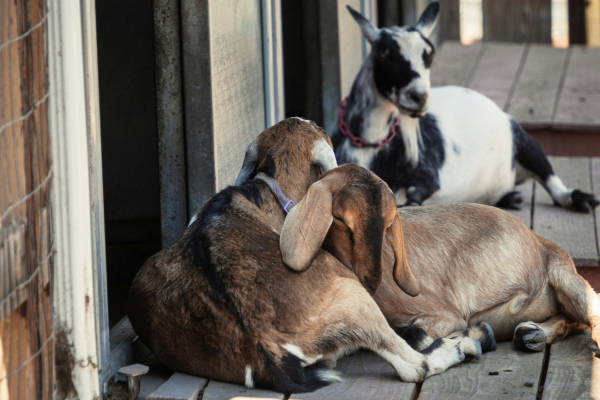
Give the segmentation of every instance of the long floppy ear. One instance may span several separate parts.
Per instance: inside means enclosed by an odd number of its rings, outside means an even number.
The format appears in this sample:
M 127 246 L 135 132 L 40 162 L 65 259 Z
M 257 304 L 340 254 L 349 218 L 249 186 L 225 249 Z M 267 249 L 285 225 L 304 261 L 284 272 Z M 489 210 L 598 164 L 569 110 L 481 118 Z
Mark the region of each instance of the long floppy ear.
M 280 237 L 280 247 L 284 264 L 295 271 L 304 271 L 309 267 L 321 246 L 333 221 L 332 208 L 333 199 L 330 187 L 324 181 L 318 181 L 311 185 L 305 197 L 290 211 L 285 220 Z
M 347 8 L 355 20 L 358 24 L 364 36 L 371 44 L 379 39 L 380 35 L 380 30 L 377 28 L 367 19 L 361 14 L 348 5 Z
M 406 256 L 402 228 L 399 215 L 396 212 L 396 216 L 393 222 L 390 226 L 387 231 L 391 236 L 391 241 L 395 255 L 395 263 L 393 273 L 394 279 L 399 287 L 406 293 L 411 296 L 417 296 L 421 290 L 419 283 L 413 274 L 410 268 Z
M 440 6 L 439 2 L 433 2 L 426 8 L 420 17 L 415 27 L 426 37 L 430 36 L 438 21 Z

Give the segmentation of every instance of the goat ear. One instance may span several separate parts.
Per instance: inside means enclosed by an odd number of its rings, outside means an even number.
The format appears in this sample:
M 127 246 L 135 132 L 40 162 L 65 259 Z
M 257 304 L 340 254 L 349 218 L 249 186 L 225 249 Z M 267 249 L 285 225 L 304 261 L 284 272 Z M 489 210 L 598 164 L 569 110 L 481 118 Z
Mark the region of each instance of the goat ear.
M 393 273 L 395 282 L 404 292 L 413 297 L 417 296 L 421 290 L 419 283 L 413 274 L 409 266 L 406 256 L 402 229 L 399 215 L 396 213 L 395 219 L 388 229 L 388 233 L 391 237 L 391 241 L 395 255 L 395 261 Z
M 364 36 L 371 44 L 379 39 L 380 34 L 380 30 L 377 28 L 368 20 L 361 14 L 348 5 L 347 8 L 352 16 L 358 24 Z
M 248 145 L 245 154 L 241 170 L 236 180 L 235 185 L 238 186 L 243 184 L 250 179 L 255 168 L 258 163 L 258 139 L 255 139 Z
M 319 181 L 311 185 L 305 197 L 290 211 L 285 220 L 280 237 L 280 247 L 284 264 L 295 271 L 304 271 L 309 267 L 321 246 L 333 221 L 332 210 L 333 197 L 329 187 L 324 181 Z
M 416 27 L 425 37 L 429 37 L 436 25 L 438 20 L 440 7 L 439 2 L 433 2 L 426 8 L 420 17 L 417 23 Z

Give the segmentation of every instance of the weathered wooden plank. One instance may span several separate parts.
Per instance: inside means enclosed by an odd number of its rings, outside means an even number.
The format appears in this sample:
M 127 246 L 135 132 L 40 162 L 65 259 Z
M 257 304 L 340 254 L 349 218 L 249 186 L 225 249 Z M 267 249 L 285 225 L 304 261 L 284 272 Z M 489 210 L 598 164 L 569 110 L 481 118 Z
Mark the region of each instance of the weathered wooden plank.
M 494 101 L 500 108 L 504 109 L 511 89 L 515 80 L 525 49 L 525 44 L 519 44 L 492 43 L 483 45 L 481 57 L 468 87 L 485 95 Z
M 594 194 L 597 199 L 600 199 L 600 158 L 595 157 L 591 159 L 592 190 L 593 195 Z M 595 219 L 596 231 L 597 247 L 600 251 L 600 207 L 595 208 Z M 599 254 L 599 266 L 600 264 L 600 253 Z
M 202 400 L 216 400 L 245 399 L 245 398 L 252 399 L 260 398 L 269 399 L 285 399 L 283 394 L 261 389 L 249 389 L 243 386 L 227 383 L 216 381 L 210 381 L 203 394 Z
M 594 351 L 590 348 L 593 344 L 589 333 L 585 332 L 571 337 L 563 341 L 551 345 L 549 363 L 542 399 L 547 400 L 554 399 L 558 400 L 569 399 L 600 399 L 600 359 L 594 356 Z
M 532 181 L 528 181 L 518 186 L 514 190 L 522 192 L 523 202 L 523 208 L 520 210 L 507 210 L 512 214 L 516 216 L 527 226 L 531 228 L 532 203 L 533 197 L 533 187 L 534 183 Z
M 437 36 L 438 42 L 449 40 L 460 40 L 460 0 L 446 0 L 441 3 L 441 10 L 439 19 Z
M 594 215 L 580 213 L 554 206 L 553 201 L 542 185 L 536 185 L 535 198 L 535 206 L 533 222 L 533 228 L 536 233 L 556 243 L 569 253 L 577 266 L 598 266 L 598 254 L 595 230 Z M 555 173 L 561 178 L 567 187 L 576 188 L 586 192 L 591 192 L 590 165 L 590 159 L 581 157 L 550 157 L 550 161 L 554 168 Z
M 548 129 L 551 125 L 555 102 L 557 98 L 568 50 L 541 45 L 531 45 L 513 94 L 506 111 L 518 122 L 528 127 L 533 125 L 537 129 Z
M 432 66 L 431 77 L 431 87 L 452 85 L 467 87 L 469 77 L 476 66 L 477 60 L 482 47 L 480 43 L 469 45 L 463 45 L 457 41 L 444 41 L 438 50 Z
M 173 371 L 168 369 L 159 362 L 154 354 L 152 354 L 144 361 L 144 365 L 148 365 L 150 369 L 147 374 L 141 376 L 140 378 L 141 388 L 137 400 L 146 399 L 154 392 L 162 386 L 173 375 Z
M 341 371 L 344 381 L 332 384 L 313 393 L 291 395 L 290 399 L 296 399 L 319 400 L 325 398 L 350 400 L 355 399 L 381 399 L 408 400 L 413 399 L 416 392 L 416 384 L 402 382 L 393 368 L 387 361 L 373 353 L 361 351 L 351 356 L 339 360 L 336 370 Z
M 483 41 L 518 42 L 541 43 L 551 43 L 551 0 L 505 0 L 501 1 L 482 1 L 483 17 Z
M 428 378 L 423 384 L 419 398 L 431 400 L 436 399 L 461 398 L 478 399 L 535 399 L 543 365 L 544 352 L 536 353 L 528 353 L 513 349 L 511 342 L 498 343 L 497 351 L 484 354 L 479 360 L 460 364 L 439 375 Z M 499 375 L 489 375 L 493 371 L 497 371 Z
M 139 339 L 132 327 L 129 318 L 125 317 L 115 325 L 110 331 L 110 360 L 107 366 L 103 372 L 103 381 L 114 375 L 116 380 L 125 380 L 117 372 L 120 367 L 131 364 L 141 362 L 147 359 L 151 352 Z
M 566 129 L 575 127 L 579 129 L 600 129 L 600 49 L 581 46 L 574 46 L 572 48 L 564 83 L 558 102 L 554 123 L 554 128 Z
M 200 391 L 207 385 L 207 379 L 176 372 L 162 385 L 148 397 L 148 399 L 159 400 L 196 400 Z

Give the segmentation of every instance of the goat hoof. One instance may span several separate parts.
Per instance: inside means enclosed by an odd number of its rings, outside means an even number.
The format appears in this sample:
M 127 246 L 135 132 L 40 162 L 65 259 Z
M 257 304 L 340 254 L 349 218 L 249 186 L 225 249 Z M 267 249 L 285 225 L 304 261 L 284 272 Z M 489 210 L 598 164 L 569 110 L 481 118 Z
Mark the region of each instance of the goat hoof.
M 520 324 L 516 329 L 513 340 L 513 344 L 520 350 L 538 352 L 543 351 L 546 345 L 547 336 L 539 326 L 530 322 Z
M 461 342 L 459 346 L 465 355 L 465 360 L 471 361 L 472 359 L 477 360 L 481 357 L 482 353 L 482 346 L 480 341 L 470 338 L 466 338 L 461 340 Z
M 523 208 L 524 202 L 521 192 L 515 191 L 506 194 L 497 202 L 496 207 L 507 209 L 521 210 Z
M 480 331 L 481 337 L 477 339 L 481 342 L 482 350 L 483 352 L 494 351 L 497 349 L 497 344 L 494 333 L 491 327 L 488 323 L 482 321 L 478 323 L 477 322 L 476 327 Z
M 577 189 L 571 193 L 571 205 L 576 211 L 584 213 L 588 213 L 595 209 L 600 203 L 592 194 L 588 194 Z

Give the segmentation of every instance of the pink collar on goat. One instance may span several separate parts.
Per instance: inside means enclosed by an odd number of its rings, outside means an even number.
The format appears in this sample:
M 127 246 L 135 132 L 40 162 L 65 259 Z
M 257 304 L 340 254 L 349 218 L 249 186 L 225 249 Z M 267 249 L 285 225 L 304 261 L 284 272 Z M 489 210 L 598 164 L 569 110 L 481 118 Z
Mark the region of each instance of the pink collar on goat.
M 351 132 L 349 127 L 344 120 L 346 111 L 346 105 L 348 100 L 347 96 L 340 105 L 338 112 L 338 116 L 339 122 L 338 127 L 341 134 L 349 138 L 352 145 L 358 148 L 372 147 L 376 148 L 380 148 L 388 144 L 396 135 L 396 129 L 399 125 L 399 117 L 397 116 L 394 121 L 387 137 L 379 140 L 373 143 L 370 143 L 360 137 L 354 136 Z
M 294 201 L 288 198 L 282 190 L 275 179 L 269 176 L 262 172 L 260 172 L 253 178 L 263 182 L 267 185 L 270 190 L 277 200 L 286 215 L 287 215 L 292 208 L 296 205 Z

